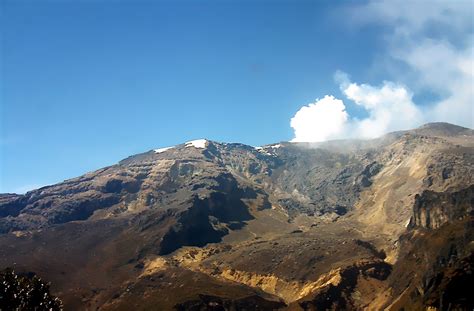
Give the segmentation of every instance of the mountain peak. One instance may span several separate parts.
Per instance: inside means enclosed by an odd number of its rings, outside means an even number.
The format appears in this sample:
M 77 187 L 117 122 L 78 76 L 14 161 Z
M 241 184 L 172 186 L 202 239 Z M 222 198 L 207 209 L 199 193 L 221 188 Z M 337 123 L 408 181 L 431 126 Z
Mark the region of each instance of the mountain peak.
M 416 132 L 425 134 L 438 135 L 445 135 L 447 136 L 458 135 L 464 132 L 473 132 L 471 129 L 449 123 L 443 122 L 431 122 L 433 123 L 428 123 L 421 126 L 414 130 L 416 131 Z

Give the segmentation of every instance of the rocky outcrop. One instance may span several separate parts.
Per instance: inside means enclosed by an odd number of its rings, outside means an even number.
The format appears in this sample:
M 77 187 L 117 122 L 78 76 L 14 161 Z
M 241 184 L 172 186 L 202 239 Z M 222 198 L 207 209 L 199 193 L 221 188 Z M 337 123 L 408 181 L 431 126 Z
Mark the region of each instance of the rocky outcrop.
M 467 292 L 472 286 L 474 244 L 474 223 L 472 217 L 467 217 L 460 220 L 446 223 L 435 229 L 429 229 L 418 227 L 413 228 L 401 236 L 399 240 L 400 248 L 399 258 L 393 267 L 393 271 L 386 283 L 389 289 L 391 297 L 379 308 L 386 308 L 390 310 L 397 310 L 403 308 L 410 310 L 418 310 L 432 308 L 429 310 L 472 310 L 473 301 Z
M 24 207 L 26 206 L 27 202 L 26 198 L 20 195 L 12 194 L 0 194 L 0 217 L 5 217 L 9 216 L 14 217 L 18 216 Z
M 366 278 L 372 278 L 378 280 L 386 280 L 390 274 L 392 269 L 392 266 L 382 261 L 366 261 L 364 262 L 359 262 L 341 270 L 338 275 L 337 281 L 333 282 L 329 282 L 318 288 L 312 293 L 310 294 L 311 298 L 306 297 L 299 302 L 299 305 L 305 310 L 350 310 L 357 309 L 357 304 L 354 300 L 353 294 L 361 277 Z
M 423 290 L 423 304 L 428 306 L 435 310 L 470 310 L 474 309 L 474 299 L 471 294 L 471 291 L 474 286 L 474 253 L 464 258 L 455 261 L 445 269 L 439 270 L 432 275 L 425 277 L 425 284 Z
M 244 191 L 238 188 L 235 181 L 231 176 L 229 182 L 231 185 L 221 182 L 219 186 L 227 190 L 224 192 L 212 192 L 205 198 L 194 197 L 191 203 L 191 207 L 183 211 L 177 215 L 178 222 L 171 227 L 162 239 L 160 253 L 162 255 L 168 254 L 183 246 L 203 246 L 209 243 L 213 243 L 220 242 L 222 237 L 228 233 L 229 229 L 239 229 L 245 225 L 245 222 L 254 218 L 249 211 L 249 207 L 241 200 L 246 198 Z
M 465 189 L 451 193 L 442 192 L 442 193 L 426 190 L 421 194 L 415 196 L 415 203 L 413 209 L 413 216 L 408 227 L 421 227 L 431 229 L 436 229 L 449 222 L 458 221 L 463 219 L 466 217 L 474 217 L 474 185 Z

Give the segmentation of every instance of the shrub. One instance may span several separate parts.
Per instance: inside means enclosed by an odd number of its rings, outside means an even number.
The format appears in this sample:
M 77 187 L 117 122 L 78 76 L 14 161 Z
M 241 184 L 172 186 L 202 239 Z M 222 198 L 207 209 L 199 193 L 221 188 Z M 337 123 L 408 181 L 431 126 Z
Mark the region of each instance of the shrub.
M 8 268 L 0 272 L 0 310 L 4 311 L 15 310 L 32 310 L 39 311 L 46 310 L 51 311 L 62 310 L 62 303 L 60 299 L 51 295 L 49 291 L 49 284 L 43 282 L 39 277 L 35 276 L 30 277 L 16 274 L 12 269 Z

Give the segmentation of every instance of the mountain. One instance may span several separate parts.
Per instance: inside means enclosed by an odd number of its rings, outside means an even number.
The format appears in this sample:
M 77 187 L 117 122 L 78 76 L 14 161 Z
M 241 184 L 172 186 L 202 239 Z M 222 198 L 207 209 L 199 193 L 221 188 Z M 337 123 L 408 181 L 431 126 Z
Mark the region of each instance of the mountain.
M 473 288 L 474 234 L 474 130 L 445 123 L 432 123 L 413 130 L 392 133 L 374 140 L 345 140 L 320 143 L 278 143 L 255 148 L 243 144 L 198 140 L 171 147 L 153 150 L 127 158 L 114 165 L 50 186 L 31 191 L 24 195 L 0 194 L 0 268 L 12 267 L 21 272 L 33 272 L 50 281 L 52 293 L 62 299 L 66 309 L 137 310 L 327 310 L 382 310 L 472 310 L 474 302 L 469 290 Z

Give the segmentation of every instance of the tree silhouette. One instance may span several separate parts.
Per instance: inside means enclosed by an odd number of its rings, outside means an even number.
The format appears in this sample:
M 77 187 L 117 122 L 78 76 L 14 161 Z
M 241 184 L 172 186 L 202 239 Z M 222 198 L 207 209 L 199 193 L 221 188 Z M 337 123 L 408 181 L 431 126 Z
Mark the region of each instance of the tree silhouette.
M 49 293 L 49 284 L 43 282 L 39 277 L 35 276 L 30 277 L 16 274 L 10 267 L 0 272 L 0 311 L 19 310 L 32 310 L 39 311 L 46 310 L 51 311 L 62 310 L 62 303 L 60 299 L 53 296 Z

